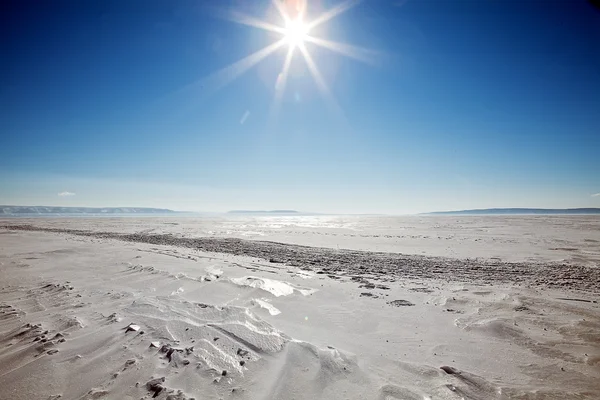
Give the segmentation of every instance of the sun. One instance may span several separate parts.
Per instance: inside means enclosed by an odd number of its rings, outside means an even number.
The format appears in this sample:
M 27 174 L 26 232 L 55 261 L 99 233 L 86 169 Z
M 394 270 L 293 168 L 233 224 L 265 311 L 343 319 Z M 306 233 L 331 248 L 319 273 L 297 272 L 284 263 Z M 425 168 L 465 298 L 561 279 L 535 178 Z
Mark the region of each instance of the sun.
M 303 22 L 301 18 L 296 19 L 287 21 L 286 26 L 284 29 L 284 35 L 285 39 L 289 46 L 293 47 L 303 45 L 304 41 L 307 39 L 309 31 L 309 26 Z
M 343 0 L 331 8 L 317 15 L 311 15 L 308 21 L 304 18 L 310 15 L 307 11 L 308 0 L 269 0 L 279 15 L 276 21 L 262 20 L 232 9 L 219 15 L 228 20 L 274 33 L 279 37 L 276 41 L 233 63 L 212 74 L 205 81 L 216 87 L 222 87 L 231 82 L 280 48 L 287 47 L 287 51 L 281 70 L 273 80 L 274 92 L 274 97 L 269 114 L 275 117 L 281 105 L 291 64 L 295 53 L 300 53 L 305 62 L 309 72 L 331 109 L 339 115 L 342 115 L 340 108 L 330 90 L 311 53 L 311 48 L 317 46 L 369 64 L 375 64 L 379 57 L 378 52 L 369 49 L 325 39 L 314 35 L 317 27 L 324 24 L 362 2 L 364 0 Z

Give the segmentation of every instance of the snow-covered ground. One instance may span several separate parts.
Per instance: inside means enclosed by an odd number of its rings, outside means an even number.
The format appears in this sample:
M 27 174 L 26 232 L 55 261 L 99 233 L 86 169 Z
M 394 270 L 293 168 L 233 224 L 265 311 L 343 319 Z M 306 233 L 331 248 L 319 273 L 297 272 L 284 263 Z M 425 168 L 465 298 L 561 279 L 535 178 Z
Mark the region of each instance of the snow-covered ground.
M 600 316 L 598 283 L 577 284 L 587 276 L 596 280 L 600 253 L 600 217 L 363 217 L 317 216 L 313 217 L 135 218 L 8 219 L 0 221 L 0 354 L 0 398 L 35 399 L 138 399 L 142 398 L 181 399 L 411 399 L 596 398 L 600 390 Z M 216 251 L 202 251 L 179 239 L 207 238 L 220 239 L 209 243 Z M 526 267 L 543 275 L 556 274 L 561 286 L 525 275 Z M 343 249 L 403 253 L 411 256 L 360 253 Z M 263 243 L 258 241 L 325 247 L 321 249 Z M 163 233 L 174 235 L 163 244 L 157 241 Z M 408 272 L 391 270 L 396 263 Z M 503 281 L 502 270 L 511 275 Z M 514 271 L 524 272 L 522 281 Z M 220 238 L 245 239 L 232 242 Z

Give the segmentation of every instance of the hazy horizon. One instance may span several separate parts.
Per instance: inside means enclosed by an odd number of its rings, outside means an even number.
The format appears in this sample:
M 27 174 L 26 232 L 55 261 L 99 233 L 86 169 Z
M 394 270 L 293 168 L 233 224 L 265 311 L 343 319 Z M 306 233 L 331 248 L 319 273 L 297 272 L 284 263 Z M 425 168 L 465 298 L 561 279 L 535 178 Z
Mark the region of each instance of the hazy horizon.
M 233 2 L 219 9 L 207 2 L 83 2 L 60 0 L 52 2 L 8 1 L 1 5 L 0 120 L 0 204 L 95 207 L 145 207 L 222 212 L 238 209 L 292 209 L 319 213 L 410 214 L 436 211 L 497 208 L 569 208 L 600 207 L 600 12 L 587 1 L 369 1 L 309 1 L 305 21 L 324 21 L 293 42 L 288 33 L 269 32 L 255 26 L 285 26 L 271 1 Z M 292 11 L 299 2 L 287 0 L 284 5 Z M 284 35 L 280 48 L 272 47 Z
M 173 215 L 220 215 L 224 214 L 240 216 L 248 215 L 255 216 L 340 216 L 344 215 L 351 216 L 386 216 L 390 217 L 405 216 L 415 216 L 430 215 L 434 216 L 453 215 L 457 216 L 464 215 L 572 215 L 595 215 L 600 214 L 600 207 L 554 209 L 548 208 L 506 207 L 498 208 L 476 209 L 432 210 L 415 213 L 346 213 L 333 211 L 325 212 L 317 212 L 309 210 L 275 209 L 234 209 L 225 211 L 203 210 L 192 211 L 188 210 L 175 210 L 162 207 L 140 207 L 133 205 L 126 205 L 106 207 L 58 206 L 51 206 L 39 204 L 33 205 L 18 205 L 0 204 L 5 209 L 0 211 L 0 215 L 10 216 L 15 215 L 32 215 L 19 210 L 10 212 L 11 207 L 32 208 L 50 208 L 69 209 L 69 211 L 59 212 L 52 210 L 32 213 L 36 215 L 62 215 L 66 213 L 70 215 L 80 215 L 87 214 L 112 216 L 117 215 L 140 215 L 145 213 L 141 210 L 147 210 L 149 215 L 168 215 L 177 213 Z M 119 210 L 115 212 L 109 212 L 101 211 L 94 213 L 90 210 Z M 84 211 L 74 212 L 81 209 Z

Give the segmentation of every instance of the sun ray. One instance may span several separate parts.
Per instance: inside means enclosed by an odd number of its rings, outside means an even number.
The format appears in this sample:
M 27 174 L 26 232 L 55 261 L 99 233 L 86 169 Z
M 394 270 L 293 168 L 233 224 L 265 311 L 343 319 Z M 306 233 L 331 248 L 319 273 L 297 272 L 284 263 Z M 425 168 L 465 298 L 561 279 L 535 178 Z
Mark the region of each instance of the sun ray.
M 222 17 L 225 18 L 233 22 L 273 32 L 283 34 L 285 34 L 285 29 L 279 26 L 275 25 L 245 14 L 235 11 L 231 11 Z
M 327 40 L 307 35 L 304 39 L 305 41 L 313 43 L 317 45 L 346 56 L 371 65 L 377 64 L 380 55 L 378 52 L 365 48 L 328 40 Z
M 300 5 L 297 11 L 298 11 L 298 15 L 297 18 L 302 20 L 305 16 L 307 7 L 307 0 L 298 0 Z
M 204 86 L 210 91 L 222 88 L 236 79 L 241 75 L 275 51 L 286 43 L 286 39 L 280 39 L 280 40 L 253 53 L 248 56 L 229 65 L 214 73 L 202 81 Z
M 299 48 L 304 57 L 310 72 L 313 76 L 317 85 L 323 94 L 330 95 L 329 90 L 321 74 L 313 60 L 311 55 L 303 44 L 299 44 Z
M 282 17 L 284 21 L 284 25 L 285 25 L 289 23 L 290 19 L 289 15 L 285 12 L 284 6 L 280 0 L 272 0 L 272 2 L 275 6 L 281 17 Z
M 344 116 L 340 108 L 328 87 L 318 68 L 304 44 L 299 44 L 298 47 L 303 55 L 309 70 L 318 88 L 321 92 L 330 107 L 334 112 L 340 116 Z
M 308 28 L 309 30 L 329 20 L 350 9 L 359 4 L 363 0 L 348 0 L 342 3 L 326 12 L 322 14 L 317 18 L 308 24 Z
M 284 94 L 292 58 L 294 53 L 295 47 L 290 46 L 287 53 L 282 70 L 279 74 L 276 81 L 275 88 L 275 92 L 273 102 L 269 114 L 269 124 L 272 124 L 275 120 L 280 108 L 283 95 Z
M 162 101 L 179 97 L 184 96 L 193 92 L 198 99 L 205 99 L 220 89 L 234 81 L 241 75 L 257 64 L 286 43 L 285 39 L 281 39 L 276 42 L 269 45 L 217 71 L 206 77 L 189 84 L 165 96 Z M 190 103 L 188 108 L 193 108 L 193 102 Z M 187 111 L 182 108 L 182 112 Z

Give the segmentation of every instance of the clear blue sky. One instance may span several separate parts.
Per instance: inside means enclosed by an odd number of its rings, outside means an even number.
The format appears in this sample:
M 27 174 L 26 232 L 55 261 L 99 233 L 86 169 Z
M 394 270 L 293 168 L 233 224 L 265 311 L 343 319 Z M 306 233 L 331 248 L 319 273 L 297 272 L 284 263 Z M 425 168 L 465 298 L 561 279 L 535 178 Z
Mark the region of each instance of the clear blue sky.
M 0 6 L 0 205 L 147 206 L 199 211 L 287 208 L 321 212 L 407 213 L 436 210 L 497 207 L 600 207 L 600 158 L 600 11 L 584 0 L 547 1 L 461 0 L 365 0 L 309 32 L 315 36 L 374 50 L 368 64 L 306 42 L 306 46 L 341 112 L 336 112 L 316 84 L 300 51 L 295 51 L 278 112 L 271 112 L 277 80 L 289 47 L 285 45 L 230 83 L 232 70 L 218 71 L 279 39 L 278 34 L 233 22 L 227 18 L 241 13 L 282 26 L 282 22 L 269 1 L 232 0 L 228 1 L 3 1 Z M 341 3 L 333 0 L 309 0 L 307 21 Z

